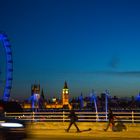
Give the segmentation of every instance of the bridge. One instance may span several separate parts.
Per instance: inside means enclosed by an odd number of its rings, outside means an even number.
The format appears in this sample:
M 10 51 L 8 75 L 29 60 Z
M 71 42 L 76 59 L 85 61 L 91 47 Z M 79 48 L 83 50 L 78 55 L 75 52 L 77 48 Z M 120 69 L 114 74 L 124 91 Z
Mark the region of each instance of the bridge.
M 138 124 L 126 124 L 127 128 L 127 131 L 118 132 L 114 132 L 110 129 L 106 132 L 103 131 L 103 130 L 106 126 L 106 122 L 77 122 L 78 127 L 79 127 L 82 132 L 80 133 L 76 133 L 76 131 L 75 127 L 72 126 L 72 127 L 69 132 L 70 133 L 65 132 L 65 128 L 66 130 L 70 122 L 32 122 L 34 123 L 29 123 L 28 128 L 28 136 L 26 140 L 66 140 L 111 140 L 109 139 L 114 140 L 139 140 L 140 138 L 140 125 Z M 89 128 L 93 129 L 90 131 L 85 131 Z
M 104 128 L 105 128 L 107 124 L 106 121 L 106 113 L 104 112 L 76 112 L 79 118 L 79 120 L 77 123 L 78 126 L 82 132 L 80 133 L 76 133 L 76 129 L 72 125 L 72 127 L 69 132 L 70 133 L 65 132 L 65 129 L 67 129 L 69 124 L 69 120 L 67 116 L 68 116 L 69 112 L 65 111 L 59 111 L 57 112 L 18 112 L 20 113 L 15 112 L 7 113 L 5 111 L 5 116 L 11 118 L 16 118 L 27 121 L 27 133 L 28 135 L 26 140 L 78 140 L 111 140 L 136 140 L 140 139 L 140 112 L 132 112 L 134 111 L 128 112 L 113 112 L 117 117 L 123 121 L 127 128 L 126 132 L 125 130 L 124 130 L 120 132 L 113 132 L 110 127 L 107 132 L 104 132 Z M 87 131 L 90 127 L 92 131 Z

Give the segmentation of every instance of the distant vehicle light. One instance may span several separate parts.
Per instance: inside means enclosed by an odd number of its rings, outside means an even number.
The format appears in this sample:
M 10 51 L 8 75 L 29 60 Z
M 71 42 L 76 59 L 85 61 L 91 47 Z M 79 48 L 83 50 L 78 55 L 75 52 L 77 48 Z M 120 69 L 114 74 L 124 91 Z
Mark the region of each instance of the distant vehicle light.
M 23 127 L 23 125 L 18 123 L 0 123 L 0 126 L 5 127 L 19 127 L 17 128 L 22 127 Z

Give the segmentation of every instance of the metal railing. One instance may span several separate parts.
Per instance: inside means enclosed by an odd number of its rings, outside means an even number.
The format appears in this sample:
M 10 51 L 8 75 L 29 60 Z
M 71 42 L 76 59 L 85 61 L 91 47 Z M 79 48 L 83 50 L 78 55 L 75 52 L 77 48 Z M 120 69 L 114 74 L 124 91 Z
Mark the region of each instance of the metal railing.
M 17 113 L 13 112 L 9 113 L 5 112 L 5 117 L 17 119 L 28 121 L 44 121 L 48 122 L 48 121 L 52 122 L 56 122 L 58 121 L 65 122 L 69 121 L 68 114 L 69 116 L 69 112 L 65 111 L 60 111 L 58 112 L 19 112 Z M 106 114 L 106 112 L 74 112 L 76 113 L 78 117 L 78 121 L 81 122 L 103 122 L 107 121 Z M 140 123 L 140 112 L 135 112 L 131 111 L 133 112 L 113 112 L 113 113 L 116 117 L 117 118 L 116 121 L 121 121 L 131 123 Z

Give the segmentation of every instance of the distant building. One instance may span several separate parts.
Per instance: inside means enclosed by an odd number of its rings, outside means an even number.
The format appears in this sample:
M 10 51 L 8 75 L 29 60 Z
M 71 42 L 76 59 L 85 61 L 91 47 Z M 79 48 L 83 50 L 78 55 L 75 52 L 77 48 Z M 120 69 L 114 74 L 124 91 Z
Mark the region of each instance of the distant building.
M 69 108 L 70 110 L 71 106 L 69 102 L 69 90 L 67 84 L 67 83 L 65 80 L 64 87 L 62 90 L 62 97 L 61 102 L 58 102 L 54 97 L 55 101 L 54 99 L 53 103 L 46 103 L 46 106 L 45 104 L 46 108 Z
M 37 94 L 41 95 L 40 94 L 40 84 L 35 84 L 31 85 L 31 96 L 36 93 Z
M 67 82 L 65 81 L 63 90 L 62 91 L 62 104 L 64 105 L 68 105 L 69 103 L 69 90 L 67 84 Z
M 31 86 L 31 95 L 29 99 L 29 102 L 24 103 L 23 106 L 24 109 L 32 109 L 30 108 L 34 109 L 38 109 L 39 107 L 40 92 L 40 84 L 34 84 L 32 85 Z
M 56 99 L 54 96 L 51 103 L 49 103 L 45 101 L 44 102 L 44 108 L 48 109 L 63 108 L 70 109 L 72 108 L 69 102 L 69 90 L 67 84 L 67 83 L 65 80 L 64 87 L 62 90 L 61 97 L 62 97 L 61 101 Z M 31 88 L 31 95 L 34 96 L 34 94 L 39 97 L 40 97 L 40 85 L 32 85 Z M 23 108 L 26 109 L 31 109 L 32 107 L 33 106 L 29 103 L 24 103 Z

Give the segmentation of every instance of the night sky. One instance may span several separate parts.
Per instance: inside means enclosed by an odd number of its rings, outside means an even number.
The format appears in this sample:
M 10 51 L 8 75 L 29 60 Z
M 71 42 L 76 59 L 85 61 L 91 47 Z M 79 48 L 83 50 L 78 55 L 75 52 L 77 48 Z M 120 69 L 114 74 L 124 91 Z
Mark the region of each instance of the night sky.
M 40 84 L 44 91 L 46 97 L 52 97 L 54 96 L 59 97 L 65 81 L 67 81 L 70 92 L 70 96 L 78 96 L 82 92 L 85 97 L 94 89 L 98 95 L 107 89 L 110 91 L 110 95 L 127 96 L 137 95 L 140 90 L 140 0 L 0 0 L 0 30 L 6 32 L 10 40 L 12 46 L 14 66 L 13 77 L 13 86 L 11 94 L 11 98 L 27 99 L 31 94 L 31 84 Z M 1 57 L 5 57 L 1 50 Z M 1 67 L 3 67 L 1 62 Z

